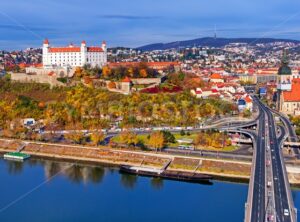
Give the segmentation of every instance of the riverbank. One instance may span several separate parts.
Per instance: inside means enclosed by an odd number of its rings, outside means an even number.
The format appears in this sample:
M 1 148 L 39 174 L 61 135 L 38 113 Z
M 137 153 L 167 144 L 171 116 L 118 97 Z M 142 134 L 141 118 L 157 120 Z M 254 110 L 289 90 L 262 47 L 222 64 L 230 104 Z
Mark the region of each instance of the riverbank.
M 168 162 L 172 161 L 166 170 L 176 172 L 188 172 L 206 174 L 222 180 L 239 181 L 248 182 L 250 177 L 251 169 L 251 162 L 247 161 L 228 160 L 220 159 L 211 159 L 200 157 L 184 156 L 161 153 L 137 151 L 123 150 L 106 148 L 92 147 L 73 145 L 54 144 L 37 142 L 30 141 L 26 141 L 27 144 L 22 152 L 23 152 L 32 156 L 56 159 L 65 160 L 70 160 L 76 162 L 88 162 L 102 164 L 107 164 L 117 166 L 125 165 L 134 166 L 140 166 L 158 169 L 162 169 Z M 19 147 L 20 143 L 19 141 L 7 139 L 0 139 L 0 152 L 5 153 L 15 151 Z M 292 171 L 289 175 L 291 184 L 298 185 L 300 184 L 300 177 Z

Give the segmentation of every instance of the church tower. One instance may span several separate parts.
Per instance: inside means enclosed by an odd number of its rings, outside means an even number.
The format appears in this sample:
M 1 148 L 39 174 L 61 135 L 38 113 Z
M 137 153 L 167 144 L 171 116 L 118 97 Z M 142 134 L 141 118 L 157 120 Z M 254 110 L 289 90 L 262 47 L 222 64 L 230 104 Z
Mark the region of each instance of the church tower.
M 278 111 L 281 111 L 282 109 L 283 97 L 283 92 L 286 91 L 291 91 L 292 87 L 292 73 L 291 68 L 287 65 L 289 65 L 288 54 L 287 56 L 287 51 L 285 48 L 283 51 L 282 61 L 281 59 L 281 65 L 278 71 L 277 80 L 277 107 Z

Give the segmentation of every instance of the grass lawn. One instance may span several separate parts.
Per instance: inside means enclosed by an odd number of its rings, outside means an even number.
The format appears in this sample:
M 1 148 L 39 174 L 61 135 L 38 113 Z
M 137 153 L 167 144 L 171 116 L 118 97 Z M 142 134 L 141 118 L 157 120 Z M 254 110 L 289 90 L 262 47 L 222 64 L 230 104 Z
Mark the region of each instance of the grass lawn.
M 202 148 L 198 147 L 200 148 L 197 147 L 196 150 L 202 150 L 213 151 L 217 151 L 228 152 L 235 151 L 237 148 L 237 146 L 229 146 L 222 148 L 206 147 L 200 147 Z

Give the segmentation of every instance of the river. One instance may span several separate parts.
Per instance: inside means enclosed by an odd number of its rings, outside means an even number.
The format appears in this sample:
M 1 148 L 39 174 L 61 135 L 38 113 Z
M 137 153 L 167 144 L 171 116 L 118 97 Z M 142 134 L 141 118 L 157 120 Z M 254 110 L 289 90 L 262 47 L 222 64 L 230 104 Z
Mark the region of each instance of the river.
M 56 221 L 71 222 L 92 221 L 115 222 L 119 221 L 142 222 L 190 221 L 216 222 L 222 221 L 239 222 L 243 221 L 244 213 L 244 205 L 246 201 L 248 188 L 246 184 L 231 183 L 214 181 L 211 185 L 199 184 L 157 179 L 120 174 L 117 168 L 95 166 L 84 164 L 76 165 L 72 163 L 33 159 L 21 163 L 0 159 L 0 188 L 1 192 L 0 205 L 0 222 L 41 222 Z M 300 209 L 299 192 L 293 192 L 296 205 Z

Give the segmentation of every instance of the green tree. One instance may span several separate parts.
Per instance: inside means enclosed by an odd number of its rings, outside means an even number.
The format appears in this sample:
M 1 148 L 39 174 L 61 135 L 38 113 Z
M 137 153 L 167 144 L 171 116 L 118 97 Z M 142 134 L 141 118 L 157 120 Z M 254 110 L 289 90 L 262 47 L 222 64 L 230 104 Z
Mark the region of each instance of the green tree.
M 164 143 L 175 143 L 176 141 L 175 136 L 169 131 L 161 131 L 163 134 L 164 139 Z

